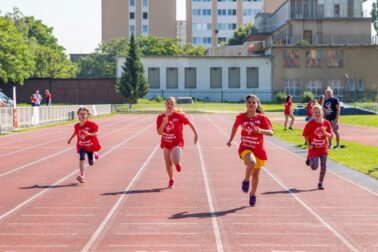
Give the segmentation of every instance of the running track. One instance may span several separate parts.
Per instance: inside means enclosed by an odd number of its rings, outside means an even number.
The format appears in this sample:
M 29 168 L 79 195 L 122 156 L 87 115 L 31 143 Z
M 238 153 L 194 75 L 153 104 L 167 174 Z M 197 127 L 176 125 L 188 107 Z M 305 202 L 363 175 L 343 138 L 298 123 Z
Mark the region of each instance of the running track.
M 200 136 L 198 145 L 193 145 L 191 132 L 186 126 L 185 133 L 186 144 L 183 159 L 183 172 L 175 174 L 176 184 L 174 189 L 166 189 L 168 181 L 155 128 L 155 115 L 124 115 L 97 120 L 100 126 L 101 156 L 94 166 L 87 169 L 87 184 L 77 185 L 75 178 L 78 173 L 78 157 L 73 144 L 67 146 L 66 142 L 72 131 L 72 124 L 8 136 L 0 138 L 1 161 L 0 174 L 0 251 L 185 251 L 365 251 L 378 251 L 378 194 L 355 185 L 328 172 L 325 181 L 326 191 L 316 190 L 318 171 L 314 172 L 303 164 L 303 158 L 266 139 L 269 160 L 260 177 L 256 208 L 248 207 L 248 195 L 241 193 L 240 184 L 245 169 L 237 156 L 237 147 L 228 148 L 225 144 L 232 125 L 232 115 L 196 115 L 191 117 L 198 129 Z

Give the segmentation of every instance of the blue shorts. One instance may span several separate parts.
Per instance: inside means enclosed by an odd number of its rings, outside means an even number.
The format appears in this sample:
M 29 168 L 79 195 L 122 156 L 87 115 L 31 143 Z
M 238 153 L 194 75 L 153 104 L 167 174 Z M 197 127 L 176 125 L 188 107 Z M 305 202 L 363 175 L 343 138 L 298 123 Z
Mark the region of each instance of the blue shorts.
M 93 162 L 93 152 L 87 152 L 85 149 L 81 148 L 79 153 L 80 155 L 80 160 L 85 160 L 85 154 L 87 154 L 88 158 L 88 160 L 92 160 Z

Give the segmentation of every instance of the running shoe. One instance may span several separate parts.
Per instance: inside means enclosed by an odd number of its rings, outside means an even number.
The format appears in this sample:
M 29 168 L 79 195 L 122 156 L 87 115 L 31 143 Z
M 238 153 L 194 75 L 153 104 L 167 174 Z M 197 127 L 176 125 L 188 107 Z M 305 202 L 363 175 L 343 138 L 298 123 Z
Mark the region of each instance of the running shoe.
M 178 172 L 180 172 L 182 167 L 181 166 L 180 164 L 175 164 L 176 170 Z
M 99 159 L 99 153 L 98 152 L 94 152 L 94 157 L 95 159 Z
M 90 166 L 93 166 L 94 164 L 94 160 L 93 159 L 89 159 L 88 162 Z
M 249 191 L 249 186 L 250 182 L 248 181 L 243 181 L 242 184 L 242 190 L 245 194 L 246 193 Z
M 169 188 L 173 188 L 175 183 L 176 182 L 172 179 L 170 179 L 169 182 L 169 187 L 168 185 Z
M 76 178 L 78 182 L 83 183 L 85 183 L 85 180 L 83 176 L 77 176 Z
M 308 159 L 307 158 L 305 162 L 308 167 L 310 164 L 310 160 Z
M 293 128 L 291 127 L 289 127 L 289 130 L 293 130 Z
M 320 190 L 324 190 L 323 184 L 322 183 L 318 183 L 318 189 Z
M 250 206 L 255 206 L 256 202 L 256 196 L 254 194 L 250 194 L 249 202 Z

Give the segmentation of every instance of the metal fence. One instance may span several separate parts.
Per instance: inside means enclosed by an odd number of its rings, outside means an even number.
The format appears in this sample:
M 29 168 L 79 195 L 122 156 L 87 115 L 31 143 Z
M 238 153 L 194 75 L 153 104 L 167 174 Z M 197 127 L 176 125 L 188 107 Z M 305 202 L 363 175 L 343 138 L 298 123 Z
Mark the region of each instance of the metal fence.
M 16 128 L 16 124 L 18 124 L 18 128 L 23 128 L 49 124 L 53 123 L 66 121 L 70 120 L 74 120 L 77 116 L 77 111 L 80 107 L 84 107 L 88 108 L 91 114 L 95 115 L 110 114 L 112 110 L 110 104 L 106 104 L 104 105 L 80 105 L 58 106 L 47 106 L 25 107 L 19 107 L 15 109 L 7 107 L 8 108 L 0 108 L 0 133 L 4 133 L 12 130 Z

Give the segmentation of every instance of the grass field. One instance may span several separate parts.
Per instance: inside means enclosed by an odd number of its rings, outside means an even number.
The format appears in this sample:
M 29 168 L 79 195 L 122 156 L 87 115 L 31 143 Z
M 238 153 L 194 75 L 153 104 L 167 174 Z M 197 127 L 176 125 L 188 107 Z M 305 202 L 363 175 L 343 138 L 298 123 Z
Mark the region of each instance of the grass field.
M 365 126 L 374 127 L 378 127 L 378 116 L 376 115 L 349 115 L 347 116 L 340 116 L 339 119 L 340 123 L 350 124 L 355 125 Z
M 329 158 L 335 161 L 351 168 L 365 174 L 369 175 L 374 178 L 378 180 L 378 148 L 374 147 L 343 140 L 342 144 L 346 145 L 346 148 L 335 150 L 329 150 Z M 283 131 L 283 125 L 278 123 L 273 123 L 274 131 L 274 136 L 302 148 L 306 148 L 304 145 L 304 137 L 302 137 L 302 130 L 296 129 L 292 131 Z

